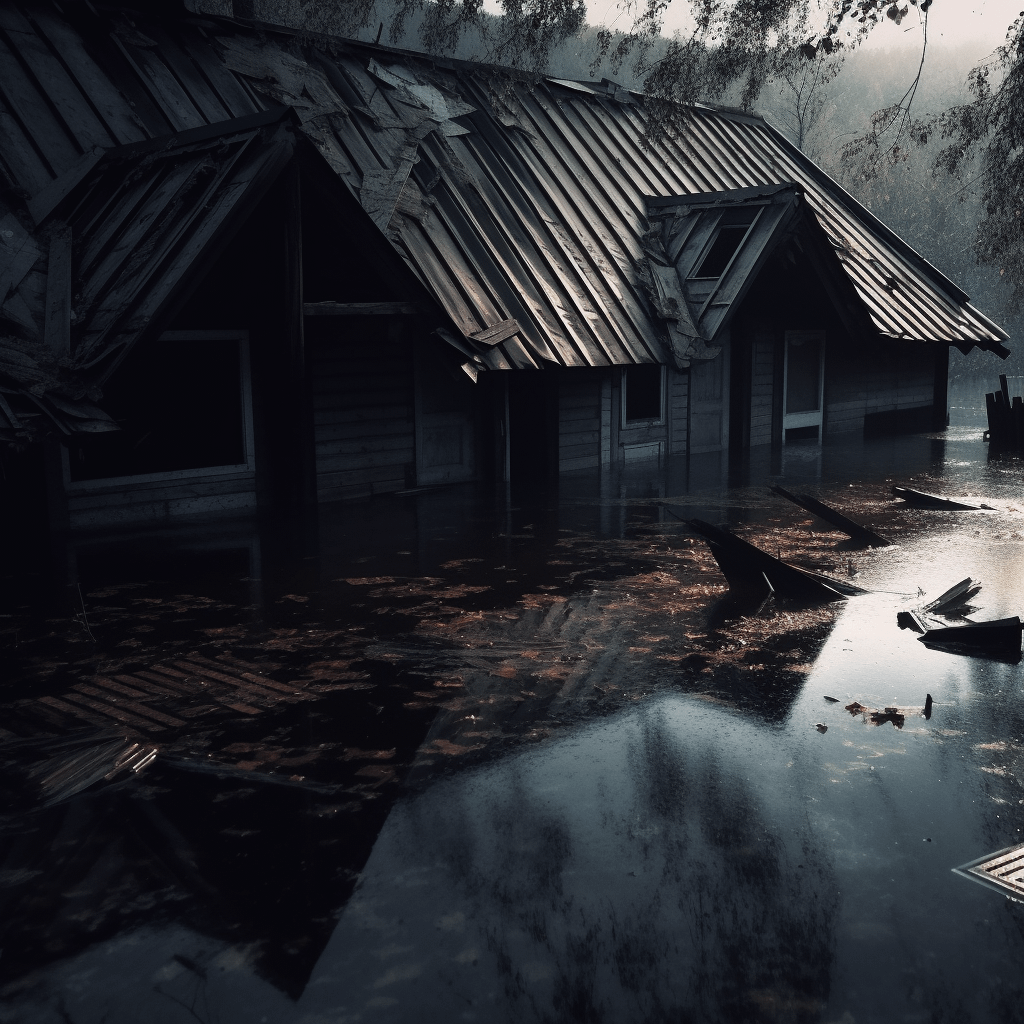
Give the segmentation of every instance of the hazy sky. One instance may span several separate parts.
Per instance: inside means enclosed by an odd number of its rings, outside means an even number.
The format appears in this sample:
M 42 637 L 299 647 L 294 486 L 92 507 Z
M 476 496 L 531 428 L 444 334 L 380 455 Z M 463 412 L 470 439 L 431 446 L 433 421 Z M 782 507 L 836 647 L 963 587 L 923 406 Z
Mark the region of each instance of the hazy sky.
M 934 0 L 929 15 L 928 35 L 930 46 L 959 45 L 969 42 L 977 45 L 979 59 L 1002 42 L 1008 27 L 1021 11 L 1023 0 Z M 920 47 L 921 19 L 918 11 L 905 0 L 900 0 L 900 6 L 911 6 L 900 27 L 890 22 L 875 29 L 865 45 L 873 49 L 907 46 Z M 617 29 L 627 30 L 630 26 L 630 16 L 616 0 L 593 0 L 588 6 L 590 23 L 612 24 Z M 665 17 L 664 34 L 668 35 L 677 29 L 687 31 L 689 4 L 684 0 L 671 0 Z

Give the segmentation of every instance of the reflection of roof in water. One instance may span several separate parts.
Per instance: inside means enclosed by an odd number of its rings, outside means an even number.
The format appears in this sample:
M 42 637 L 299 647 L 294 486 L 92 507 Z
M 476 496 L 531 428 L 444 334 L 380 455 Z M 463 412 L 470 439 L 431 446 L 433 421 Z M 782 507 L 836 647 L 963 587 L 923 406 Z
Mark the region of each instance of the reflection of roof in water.
M 732 713 L 668 695 L 479 770 L 444 779 L 394 809 L 301 1002 L 306 1012 L 364 1005 L 384 989 L 399 1020 L 413 1005 L 430 1007 L 436 1020 L 456 1019 L 461 1006 L 495 1010 L 493 1019 L 545 1020 L 775 1020 L 771 1010 L 784 1005 L 787 1020 L 813 1020 L 828 1000 L 839 896 L 829 854 L 806 814 L 807 795 L 785 766 L 793 752 L 775 736 Z M 718 743 L 724 731 L 733 743 Z
M 5 949 L 0 968 L 0 982 L 8 982 L 111 938 L 147 926 L 166 928 L 171 921 L 218 940 L 249 947 L 256 972 L 297 998 L 333 927 L 335 913 L 347 900 L 386 813 L 386 806 L 361 820 L 362 832 L 335 817 L 329 796 L 267 783 L 255 772 L 244 778 L 227 778 L 162 766 L 159 759 L 137 780 L 75 797 L 54 807 L 0 819 L 0 844 L 8 850 L 2 866 L 9 880 L 26 873 L 32 884 L 16 888 L 4 904 Z

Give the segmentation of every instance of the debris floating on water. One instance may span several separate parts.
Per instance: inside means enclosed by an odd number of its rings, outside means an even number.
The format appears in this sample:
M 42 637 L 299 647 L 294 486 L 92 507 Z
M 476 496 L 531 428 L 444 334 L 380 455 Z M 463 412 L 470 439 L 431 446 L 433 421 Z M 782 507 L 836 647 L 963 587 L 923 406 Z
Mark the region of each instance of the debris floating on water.
M 904 499 L 908 505 L 916 508 L 929 509 L 973 511 L 983 510 L 994 511 L 991 506 L 984 504 L 974 504 L 948 498 L 909 488 L 893 485 L 892 492 L 894 496 Z
M 766 596 L 766 586 L 780 597 L 820 602 L 843 600 L 847 596 L 865 593 L 863 589 L 820 574 L 791 565 L 765 552 L 728 531 L 698 519 L 689 519 L 686 524 L 704 537 L 730 586 L 738 592 Z
M 0 775 L 5 781 L 0 788 L 0 803 L 12 806 L 35 806 L 48 807 L 63 801 L 101 782 L 112 782 L 120 776 L 140 773 L 157 756 L 157 747 L 140 743 L 122 735 L 93 731 L 58 738 L 16 740 L 0 745 Z
M 969 577 L 956 584 L 933 600 L 923 606 L 922 611 L 929 612 L 935 612 L 941 615 L 951 615 L 966 607 L 971 599 L 979 593 L 982 586 Z
M 885 547 L 890 546 L 891 542 L 847 517 L 837 510 L 806 494 L 794 494 L 780 486 L 772 485 L 770 491 L 790 501 L 814 515 L 835 526 L 854 540 L 867 546 Z
M 931 648 L 947 650 L 951 653 L 976 654 L 991 654 L 1019 661 L 1021 656 L 1021 638 L 1023 625 L 1018 615 L 984 622 L 970 622 L 963 625 L 930 629 L 917 639 Z

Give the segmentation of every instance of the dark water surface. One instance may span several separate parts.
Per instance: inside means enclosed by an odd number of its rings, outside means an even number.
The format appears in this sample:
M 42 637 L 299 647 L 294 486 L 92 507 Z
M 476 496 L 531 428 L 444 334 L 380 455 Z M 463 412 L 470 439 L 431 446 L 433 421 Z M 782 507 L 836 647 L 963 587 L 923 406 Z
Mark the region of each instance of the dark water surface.
M 1024 670 L 1021 665 L 927 650 L 895 617 L 968 575 L 980 580 L 976 619 L 1024 612 L 1024 463 L 1012 457 L 988 461 L 978 425 L 966 416 L 944 435 L 790 449 L 727 475 L 716 458 L 611 478 L 565 477 L 545 495 L 448 488 L 322 509 L 318 521 L 284 528 L 225 522 L 120 538 L 84 537 L 11 569 L 3 595 L 0 741 L 116 731 L 159 749 L 149 767 L 43 807 L 10 800 L 0 817 L 0 1022 L 646 1021 L 1009 1022 L 1024 1020 L 1024 907 L 950 870 L 1024 839 Z M 793 545 L 872 591 L 826 613 L 787 608 L 708 626 L 725 582 L 676 516 L 729 524 L 769 548 Z M 899 543 L 888 549 L 855 553 L 765 492 L 772 480 L 834 502 Z M 984 496 L 993 513 L 910 512 L 888 497 L 891 482 L 949 494 Z M 844 710 L 850 702 L 908 710 L 902 729 Z

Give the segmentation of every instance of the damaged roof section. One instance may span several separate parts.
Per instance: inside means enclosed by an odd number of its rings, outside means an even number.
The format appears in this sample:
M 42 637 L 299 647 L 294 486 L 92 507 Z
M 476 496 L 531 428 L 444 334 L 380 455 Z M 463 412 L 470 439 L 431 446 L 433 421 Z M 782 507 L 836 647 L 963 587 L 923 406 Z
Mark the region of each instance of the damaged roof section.
M 294 137 L 279 123 L 288 110 L 279 108 L 209 128 L 196 129 L 154 142 L 140 142 L 102 152 L 48 213 L 42 238 L 50 247 L 45 257 L 28 233 L 21 229 L 19 252 L 11 255 L 6 266 L 7 300 L 1 310 L 11 332 L 0 341 L 0 429 L 6 441 L 30 438 L 41 415 L 64 436 L 117 429 L 117 424 L 98 407 L 99 387 L 134 343 L 168 305 L 228 223 L 250 211 L 286 163 L 294 147 Z M 10 214 L 11 231 L 21 224 Z
M 612 83 L 520 82 L 500 70 L 466 62 L 444 61 L 357 43 L 339 43 L 334 54 L 309 54 L 348 107 L 348 114 L 305 120 L 302 127 L 455 324 L 484 367 L 594 366 L 713 357 L 713 339 L 796 211 L 813 226 L 859 312 L 857 320 L 887 337 L 1004 351 L 1005 331 L 970 306 L 965 295 L 761 119 L 696 107 L 685 138 L 651 141 L 642 102 Z M 657 269 L 649 282 L 648 216 L 681 215 L 686 208 L 694 235 L 674 256 L 683 260 L 710 257 L 697 243 L 715 233 L 720 240 L 746 226 L 750 233 L 723 274 L 712 274 L 713 261 L 685 267 L 690 318 L 665 318 Z M 264 38 L 220 38 L 227 64 L 241 74 L 241 51 L 258 53 L 264 76 L 288 57 L 286 35 L 269 33 Z M 496 345 L 476 346 L 473 339 L 513 320 L 520 329 Z M 712 277 L 720 283 L 713 296 L 699 294 Z M 723 220 L 747 214 L 751 222 L 728 225 Z
M 110 152 L 76 193 L 66 217 L 77 246 L 75 302 L 72 314 L 74 340 L 72 348 L 76 364 L 83 368 L 100 367 L 103 376 L 166 304 L 196 262 L 229 221 L 250 212 L 291 156 L 295 139 L 281 122 L 285 109 L 227 122 L 210 138 L 208 129 L 185 133 L 158 145 L 143 143 Z
M 815 240 L 867 327 L 889 338 L 986 348 L 1004 354 L 1005 332 L 969 305 L 967 297 L 761 119 L 695 106 L 684 137 L 653 140 L 642 101 L 614 84 L 521 79 L 504 69 L 341 40 L 312 41 L 287 30 L 179 12 L 166 3 L 150 14 L 41 0 L 13 0 L 0 10 L 0 240 L 0 394 L 17 420 L 46 395 L 95 403 L 104 374 L 145 330 L 154 330 L 173 293 L 304 136 L 440 309 L 438 327 L 473 369 L 601 366 L 711 358 L 730 312 L 792 215 L 814 223 Z M 651 260 L 651 217 L 672 259 Z M 0 403 L 0 431 L 18 431 Z M 87 423 L 94 411 L 64 412 Z M 709 193 L 734 197 L 707 205 Z
M 673 355 L 678 366 L 685 367 L 691 358 L 707 358 L 720 350 L 713 346 L 764 264 L 793 221 L 802 194 L 796 185 L 779 185 L 765 188 L 739 189 L 726 192 L 648 199 L 648 213 L 652 228 L 645 241 L 655 308 L 667 324 Z

